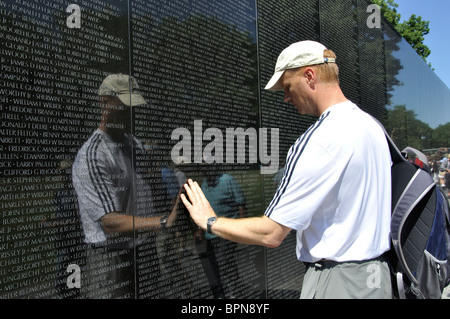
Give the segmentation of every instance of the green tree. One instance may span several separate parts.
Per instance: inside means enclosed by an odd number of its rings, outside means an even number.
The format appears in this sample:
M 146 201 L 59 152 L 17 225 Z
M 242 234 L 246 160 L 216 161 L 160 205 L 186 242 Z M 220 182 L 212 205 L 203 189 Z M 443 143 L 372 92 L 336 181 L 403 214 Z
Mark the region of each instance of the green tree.
M 408 20 L 398 24 L 396 28 L 399 32 L 405 39 L 425 61 L 432 51 L 423 43 L 425 39 L 424 36 L 430 32 L 429 21 L 422 20 L 422 16 L 416 16 L 414 13 Z
M 424 43 L 425 37 L 430 31 L 429 25 L 430 21 L 422 20 L 422 17 L 414 14 L 407 20 L 400 22 L 401 18 L 401 14 L 397 12 L 398 4 L 393 0 L 372 0 L 373 3 L 380 6 L 381 12 L 387 21 L 393 25 L 394 27 L 400 34 L 414 49 L 424 60 L 430 55 L 431 51 Z
M 435 129 L 434 130 L 433 135 L 433 139 L 435 143 L 434 147 L 450 147 L 450 123 L 445 123 L 447 124 L 440 125 Z
M 400 23 L 401 15 L 397 12 L 398 4 L 395 3 L 394 0 L 372 0 L 372 3 L 377 4 L 380 8 L 382 13 L 386 20 L 390 23 L 395 27 Z

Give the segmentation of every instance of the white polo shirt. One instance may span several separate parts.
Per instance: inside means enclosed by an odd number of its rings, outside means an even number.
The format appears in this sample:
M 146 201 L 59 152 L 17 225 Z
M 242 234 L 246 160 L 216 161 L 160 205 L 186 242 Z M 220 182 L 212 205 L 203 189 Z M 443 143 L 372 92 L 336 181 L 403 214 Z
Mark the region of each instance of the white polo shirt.
M 297 245 L 296 250 L 298 259 L 307 262 L 314 262 L 324 259 L 338 261 L 364 260 L 378 257 L 389 249 L 390 220 L 391 212 L 391 162 L 389 150 L 383 131 L 371 116 L 361 110 L 353 102 L 348 101 L 330 107 L 321 115 L 317 122 L 302 135 L 291 148 L 287 156 L 285 173 L 275 195 L 265 213 L 271 219 L 285 226 L 297 230 Z

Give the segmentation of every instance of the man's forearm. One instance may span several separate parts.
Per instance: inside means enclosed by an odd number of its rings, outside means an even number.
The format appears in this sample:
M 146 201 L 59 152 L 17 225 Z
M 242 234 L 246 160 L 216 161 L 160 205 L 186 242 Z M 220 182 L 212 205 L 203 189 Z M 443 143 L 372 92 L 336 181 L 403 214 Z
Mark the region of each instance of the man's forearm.
M 258 245 L 269 247 L 276 247 L 280 245 L 282 241 L 289 231 L 289 229 L 285 229 L 281 226 L 270 220 L 265 216 L 261 217 L 254 217 L 250 218 L 234 219 L 219 217 L 212 227 L 213 234 L 225 239 L 243 244 Z
M 264 215 L 260 217 L 233 219 L 219 217 L 216 222 L 212 225 L 212 232 L 220 237 L 240 243 L 247 244 L 260 245 L 270 247 L 278 247 L 291 229 L 275 222 Z M 200 227 L 205 230 L 207 229 L 207 222 L 210 217 L 217 217 L 209 202 L 197 182 L 190 180 L 185 185 L 186 195 L 181 193 L 181 199 L 188 210 L 195 223 Z

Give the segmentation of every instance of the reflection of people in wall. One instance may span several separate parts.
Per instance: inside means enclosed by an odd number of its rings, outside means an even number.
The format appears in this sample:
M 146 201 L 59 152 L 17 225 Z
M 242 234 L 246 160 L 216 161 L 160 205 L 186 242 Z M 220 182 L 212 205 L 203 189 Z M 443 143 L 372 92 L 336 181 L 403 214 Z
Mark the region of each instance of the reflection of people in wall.
M 215 298 L 232 298 L 236 296 L 235 287 L 237 283 L 237 274 L 236 243 L 228 241 L 209 233 L 205 233 L 206 245 L 206 249 L 199 248 L 203 240 L 203 231 L 199 230 L 195 235 L 200 258 L 210 285 L 212 291 Z M 243 193 L 239 184 L 231 175 L 220 172 L 216 164 L 208 171 L 206 172 L 207 176 L 203 181 L 202 186 L 203 191 L 217 215 L 229 218 L 243 218 L 245 214 L 245 201 Z M 224 273 L 234 276 L 225 282 Z
M 197 183 L 191 180 L 185 186 L 188 198 L 182 194 L 182 199 L 198 226 L 222 238 L 247 244 L 254 244 L 272 247 L 278 246 L 292 229 L 297 231 L 297 259 L 307 264 L 301 294 L 301 298 L 392 298 L 392 291 L 389 267 L 383 255 L 390 247 L 389 237 L 391 205 L 390 154 L 383 130 L 371 117 L 346 98 L 340 88 L 335 54 L 319 43 L 311 41 L 302 41 L 287 48 L 279 56 L 274 75 L 265 89 L 284 91 L 284 101 L 293 104 L 300 114 L 316 115 L 319 119 L 295 142 L 287 156 L 284 176 L 275 196 L 262 217 L 233 219 L 217 216 Z
M 443 185 L 447 190 L 447 194 L 450 198 L 450 154 L 449 154 L 442 160 L 439 170 L 444 173 L 443 174 L 444 178 L 443 179 L 444 182 Z
M 175 214 L 163 216 L 155 216 L 150 188 L 146 187 L 142 177 L 134 169 L 134 153 L 140 151 L 141 145 L 131 134 L 130 126 L 133 107 L 147 103 L 136 91 L 138 87 L 135 79 L 126 75 L 114 74 L 105 78 L 99 90 L 101 114 L 100 126 L 80 149 L 73 164 L 73 185 L 76 191 L 81 220 L 86 244 L 88 244 L 87 265 L 82 274 L 81 288 L 87 298 L 105 297 L 114 298 L 128 298 L 134 296 L 133 248 L 142 241 L 148 241 L 147 245 L 152 246 L 151 237 L 155 230 L 171 226 L 176 218 Z

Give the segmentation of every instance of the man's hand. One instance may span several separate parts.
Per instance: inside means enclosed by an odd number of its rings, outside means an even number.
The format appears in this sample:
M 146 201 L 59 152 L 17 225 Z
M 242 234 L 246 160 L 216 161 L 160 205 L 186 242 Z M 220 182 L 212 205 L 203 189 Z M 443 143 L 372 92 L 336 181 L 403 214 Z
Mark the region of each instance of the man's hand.
M 193 181 L 189 179 L 187 184 L 184 185 L 185 191 L 190 200 L 188 200 L 184 194 L 180 196 L 184 204 L 188 210 L 192 218 L 196 224 L 204 230 L 206 230 L 206 226 L 208 218 L 213 216 L 217 217 L 209 202 L 206 198 L 198 183 Z
M 263 215 L 262 217 L 240 218 L 236 219 L 221 217 L 217 220 L 212 229 L 215 235 L 228 240 L 244 244 L 259 245 L 270 247 L 278 247 L 291 229 L 276 222 Z M 205 231 L 208 218 L 213 216 L 217 217 L 197 182 L 190 180 L 184 185 L 189 201 L 185 195 L 181 194 L 181 198 L 195 223 Z

